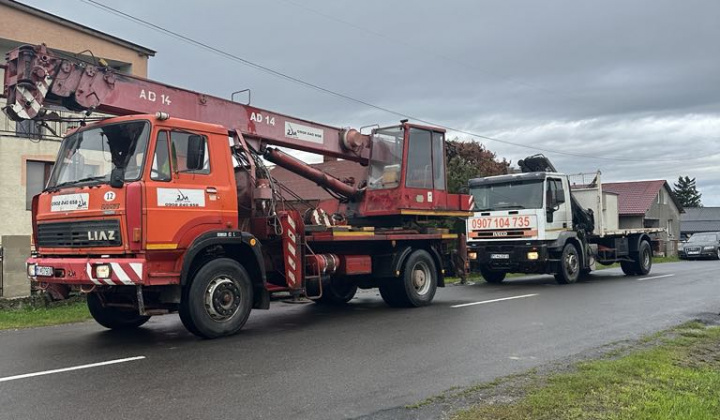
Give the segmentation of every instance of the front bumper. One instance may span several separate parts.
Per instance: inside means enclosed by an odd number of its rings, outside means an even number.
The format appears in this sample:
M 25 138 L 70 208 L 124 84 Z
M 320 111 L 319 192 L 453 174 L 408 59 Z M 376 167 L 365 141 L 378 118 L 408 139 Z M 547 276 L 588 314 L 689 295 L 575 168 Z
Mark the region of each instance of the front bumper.
M 468 251 L 471 255 L 476 252 L 476 258 L 470 258 L 469 260 L 471 271 L 478 271 L 481 266 L 497 271 L 529 273 L 545 273 L 548 269 L 548 263 L 550 260 L 550 254 L 547 245 L 543 244 L 529 245 L 522 244 L 474 245 L 468 244 Z M 537 253 L 537 259 L 529 259 L 528 253 Z
M 679 258 L 691 259 L 698 258 L 716 258 L 718 254 L 717 255 L 717 250 L 713 249 L 713 250 L 690 251 L 689 252 L 683 251 L 678 251 Z
M 109 285 L 113 286 L 134 285 L 141 285 L 147 282 L 146 262 L 145 258 L 56 258 L 32 257 L 27 260 L 27 265 L 34 264 L 39 267 L 50 267 L 52 272 L 51 276 L 32 276 L 28 275 L 31 280 L 35 282 L 75 285 Z M 110 265 L 110 274 L 108 278 L 97 278 L 95 269 L 96 265 Z

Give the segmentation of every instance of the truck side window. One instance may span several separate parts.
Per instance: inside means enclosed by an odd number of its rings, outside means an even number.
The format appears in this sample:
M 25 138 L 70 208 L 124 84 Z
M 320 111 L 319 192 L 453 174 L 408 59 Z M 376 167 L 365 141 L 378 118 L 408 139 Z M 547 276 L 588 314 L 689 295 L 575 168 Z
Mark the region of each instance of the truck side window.
M 168 145 L 167 132 L 161 130 L 158 134 L 154 155 L 150 178 L 153 180 L 164 181 L 170 181 L 171 177 L 170 164 L 168 150 Z
M 433 189 L 433 175 L 431 147 L 431 132 L 424 130 L 411 127 L 409 139 L 408 159 L 406 177 L 406 186 L 412 188 L 416 188 Z
M 561 184 L 559 180 L 555 179 L 548 179 L 547 183 L 546 198 L 546 208 L 552 208 L 560 204 L 556 200 L 558 192 L 561 188 Z
M 173 166 L 174 170 L 180 173 L 187 172 L 198 174 L 210 174 L 210 169 L 209 154 L 208 150 L 207 137 L 193 133 L 178 131 L 171 132 L 171 150 Z

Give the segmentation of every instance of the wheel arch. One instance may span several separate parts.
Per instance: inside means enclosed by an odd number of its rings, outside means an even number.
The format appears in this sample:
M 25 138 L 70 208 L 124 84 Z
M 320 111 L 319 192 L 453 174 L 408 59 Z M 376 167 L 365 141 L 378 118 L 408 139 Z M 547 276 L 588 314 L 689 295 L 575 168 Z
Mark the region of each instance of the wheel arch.
M 254 297 L 253 308 L 264 309 L 269 309 L 269 295 L 266 290 L 266 275 L 263 255 L 260 242 L 250 233 L 238 231 L 214 231 L 205 233 L 196 239 L 187 250 L 183 259 L 180 281 L 183 287 L 187 286 L 191 281 L 193 275 L 207 262 L 213 259 L 222 257 L 232 259 L 239 263 L 247 271 L 253 285 Z
M 405 262 L 414 251 L 419 250 L 423 250 L 429 253 L 434 262 L 437 279 L 437 287 L 445 287 L 442 259 L 434 243 L 433 242 L 429 242 L 420 247 L 416 244 L 407 244 L 401 252 L 396 253 L 393 259 L 392 268 L 394 277 L 398 277 L 398 273 L 402 273 Z

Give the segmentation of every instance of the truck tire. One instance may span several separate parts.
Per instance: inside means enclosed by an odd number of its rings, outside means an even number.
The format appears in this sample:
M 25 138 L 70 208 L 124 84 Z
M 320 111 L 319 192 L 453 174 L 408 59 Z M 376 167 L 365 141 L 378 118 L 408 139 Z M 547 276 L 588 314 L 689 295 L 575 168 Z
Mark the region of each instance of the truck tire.
M 638 249 L 638 254 L 633 264 L 634 266 L 634 271 L 636 275 L 646 275 L 650 272 L 652 265 L 652 252 L 650 244 L 646 241 L 642 241 Z
M 403 272 L 401 277 L 392 279 L 390 278 L 382 280 L 379 285 L 380 293 L 384 301 L 391 307 L 417 307 L 429 305 L 432 301 L 437 289 L 437 272 L 435 264 L 430 254 L 424 250 L 416 250 L 409 255 L 403 266 Z
M 481 274 L 485 281 L 489 283 L 497 284 L 502 283 L 506 276 L 506 272 L 494 271 L 485 267 L 480 267 Z
M 137 310 L 109 307 L 105 306 L 97 293 L 91 293 L 87 295 L 87 304 L 89 312 L 97 323 L 108 329 L 129 329 L 136 328 L 146 323 L 150 318 L 150 316 L 143 316 L 138 314 Z
M 631 261 L 621 261 L 620 263 L 623 273 L 627 276 L 633 276 L 637 275 L 636 271 L 635 270 L 635 262 Z
M 563 249 L 560 260 L 558 271 L 555 275 L 555 278 L 558 284 L 568 284 L 575 283 L 578 279 L 580 272 L 580 260 L 577 249 L 574 245 L 567 243 Z
M 191 280 L 190 284 L 186 286 L 180 304 L 180 314 L 181 320 L 187 329 L 192 333 L 203 338 L 216 338 L 235 334 L 241 329 L 248 319 L 253 303 L 253 289 L 251 281 L 245 269 L 237 262 L 228 258 L 218 258 L 208 262 L 199 269 Z
M 358 288 L 356 284 L 346 277 L 331 277 L 323 282 L 322 296 L 318 299 L 314 301 L 319 304 L 340 305 L 347 304 L 355 295 Z

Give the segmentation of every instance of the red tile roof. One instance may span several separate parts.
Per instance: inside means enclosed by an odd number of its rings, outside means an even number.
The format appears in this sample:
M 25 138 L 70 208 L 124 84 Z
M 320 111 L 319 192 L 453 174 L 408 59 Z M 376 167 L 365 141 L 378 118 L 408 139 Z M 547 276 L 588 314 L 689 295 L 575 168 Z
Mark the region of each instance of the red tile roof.
M 271 171 L 272 177 L 287 187 L 305 200 L 322 200 L 334 198 L 330 194 L 313 182 L 297 175 L 284 168 L 276 166 Z M 337 178 L 342 180 L 354 178 L 354 185 L 358 185 L 359 183 L 367 178 L 368 168 L 354 162 L 338 160 L 313 164 L 311 166 Z M 283 190 L 282 193 L 286 200 L 295 201 L 295 197 Z
M 603 191 L 615 193 L 619 195 L 618 199 L 619 215 L 645 215 L 656 199 L 661 188 L 665 187 L 667 192 L 678 208 L 682 212 L 682 208 L 676 200 L 665 180 L 653 180 L 649 181 L 622 182 L 612 183 L 602 183 Z

